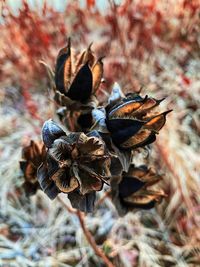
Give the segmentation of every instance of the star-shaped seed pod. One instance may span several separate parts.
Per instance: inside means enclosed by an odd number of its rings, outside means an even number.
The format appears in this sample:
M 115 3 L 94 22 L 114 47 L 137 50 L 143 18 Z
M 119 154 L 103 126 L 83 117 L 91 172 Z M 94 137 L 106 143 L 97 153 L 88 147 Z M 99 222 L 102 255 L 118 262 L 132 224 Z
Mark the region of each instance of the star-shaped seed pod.
M 104 142 L 96 130 L 87 134 L 81 133 L 72 133 L 66 134 L 56 123 L 51 120 L 45 122 L 42 132 L 43 140 L 46 147 L 48 148 L 47 153 L 47 159 L 45 163 L 41 165 L 38 171 L 38 179 L 42 189 L 45 191 L 46 186 L 45 182 L 53 181 L 56 188 L 61 192 L 69 194 L 75 192 L 82 198 L 84 195 L 88 196 L 89 194 L 102 189 L 104 183 L 109 184 L 110 174 L 109 167 L 110 169 L 110 157 L 108 153 Z M 82 210 L 87 211 L 87 207 L 82 207 Z M 51 199 L 53 197 L 46 192 Z M 72 199 L 74 194 L 68 198 Z M 88 210 L 91 211 L 91 206 Z
M 111 180 L 112 198 L 119 213 L 119 214 L 123 215 L 130 211 L 141 209 L 150 209 L 154 207 L 156 203 L 160 203 L 162 199 L 166 196 L 162 189 L 155 189 L 155 186 L 162 178 L 144 165 L 137 167 L 131 165 L 127 173 L 124 172 L 121 177 L 116 178 L 116 177 Z
M 27 195 L 31 195 L 36 193 L 37 189 L 40 188 L 37 178 L 37 170 L 41 163 L 45 160 L 46 156 L 46 149 L 42 141 L 35 141 L 31 140 L 29 145 L 23 148 L 22 151 L 22 159 L 20 162 L 20 167 L 24 175 L 25 180 L 23 184 L 24 189 Z
M 164 99 L 158 100 L 154 98 L 146 96 L 143 99 L 139 94 L 131 93 L 124 97 L 120 98 L 116 101 L 112 101 L 106 108 L 106 122 L 107 128 L 111 134 L 112 141 L 119 149 L 128 150 L 144 146 L 150 144 L 156 140 L 156 136 L 164 125 L 166 121 L 166 115 L 173 110 L 166 111 L 162 113 L 158 113 L 156 109 L 163 100 Z

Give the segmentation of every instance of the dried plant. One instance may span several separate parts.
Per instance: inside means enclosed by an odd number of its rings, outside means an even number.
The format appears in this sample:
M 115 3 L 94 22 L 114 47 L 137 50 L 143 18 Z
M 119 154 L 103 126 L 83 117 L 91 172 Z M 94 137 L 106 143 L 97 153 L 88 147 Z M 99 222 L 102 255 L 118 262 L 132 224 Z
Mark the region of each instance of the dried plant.
M 131 165 L 127 173 L 123 173 L 119 180 L 113 179 L 111 187 L 114 201 L 116 202 L 116 206 L 121 214 L 128 212 L 126 211 L 131 211 L 142 208 L 143 209 L 149 209 L 155 206 L 156 202 L 160 202 L 164 196 L 166 196 L 163 190 L 156 191 L 153 187 L 156 184 L 161 180 L 161 177 L 149 169 L 144 165 L 137 167 Z
M 199 118 L 200 95 L 199 86 L 199 14 L 200 6 L 198 1 L 136 1 L 126 0 L 119 4 L 109 0 L 103 12 L 97 1 L 87 1 L 87 5 L 80 6 L 77 1 L 69 1 L 61 12 L 47 2 L 37 7 L 23 1 L 18 11 L 14 11 L 10 5 L 10 1 L 1 1 L 0 73 L 0 159 L 0 265 L 13 266 L 124 266 L 173 266 L 196 267 L 200 264 L 199 209 L 199 135 L 200 131 Z M 106 157 L 109 156 L 110 177 L 104 181 L 100 179 L 92 194 L 92 207 L 87 206 L 85 195 L 80 194 L 80 183 L 74 192 L 74 197 L 68 202 L 67 193 L 60 192 L 63 188 L 59 174 L 54 181 L 50 179 L 58 195 L 53 202 L 42 192 L 35 178 L 24 188 L 27 178 L 34 177 L 39 163 L 47 166 L 47 159 L 41 157 L 41 143 L 37 141 L 43 124 L 51 117 L 55 122 L 59 118 L 64 139 L 76 131 L 83 137 L 98 139 L 106 148 Z M 141 133 L 143 126 L 131 137 L 131 147 L 123 149 L 121 141 L 121 129 L 116 126 L 116 134 L 109 126 L 110 119 L 116 120 L 118 126 L 121 119 L 141 120 L 142 124 L 147 122 L 147 117 L 158 116 L 165 127 L 160 131 L 156 131 L 155 119 L 151 130 L 157 137 L 153 146 L 133 146 L 134 136 Z M 84 58 L 89 51 L 94 57 L 96 62 L 103 57 L 103 76 L 100 71 L 101 82 L 96 90 L 91 89 L 91 82 L 87 93 L 90 97 L 81 101 L 70 99 L 66 94 L 83 64 L 78 65 L 79 59 L 84 64 Z M 125 109 L 153 101 L 163 100 L 146 115 L 135 113 L 138 117 L 123 114 Z M 71 36 L 70 55 L 64 50 L 64 64 L 59 65 L 57 72 L 54 66 L 58 50 L 66 45 L 68 36 Z M 59 91 L 60 86 L 55 84 L 55 73 L 63 85 L 62 72 L 66 66 L 73 68 L 69 79 L 65 80 L 66 87 L 64 92 Z M 38 152 L 22 157 L 25 174 L 23 178 L 18 162 L 21 156 L 21 147 Z M 77 198 L 82 200 L 83 206 L 74 206 L 80 209 L 85 207 L 94 211 L 86 215 L 70 207 Z M 51 146 L 45 146 L 48 155 L 64 141 L 59 132 Z M 140 196 L 140 206 L 146 207 L 152 198 L 158 201 L 154 208 L 143 210 L 136 205 L 137 196 Z M 68 166 L 57 166 L 62 162 L 56 157 L 55 162 L 55 172 Z M 168 115 L 166 124 L 162 111 L 175 110 Z M 88 62 L 87 75 L 91 77 L 92 63 Z M 110 112 L 120 112 L 120 117 L 109 117 Z M 35 191 L 36 195 L 26 196 L 27 189 Z M 92 137 L 88 136 L 89 131 L 100 133 Z M 51 79 L 49 80 L 43 65 L 46 66 Z M 33 155 L 37 154 L 37 162 L 33 164 Z M 125 190 L 130 182 L 132 190 Z M 139 176 L 137 169 L 143 174 L 153 174 Z M 122 87 L 116 84 L 111 85 L 117 80 Z M 93 41 L 93 45 L 83 49 Z M 119 217 L 115 209 L 123 216 Z M 148 93 L 148 101 L 144 97 Z M 35 144 L 39 149 L 34 150 Z M 129 132 L 125 126 L 125 133 Z
M 157 176 L 145 167 L 135 167 L 131 165 L 132 159 L 132 154 L 135 148 L 148 145 L 156 140 L 155 135 L 164 125 L 166 121 L 166 115 L 170 111 L 156 114 L 154 110 L 162 100 L 147 97 L 143 98 L 139 95 L 130 93 L 124 95 L 120 87 L 115 85 L 111 94 L 108 100 L 109 105 L 105 102 L 103 107 L 97 107 L 100 101 L 96 101 L 96 105 L 90 106 L 94 125 L 90 126 L 97 129 L 86 133 L 80 132 L 71 132 L 70 129 L 75 129 L 74 125 L 75 123 L 72 116 L 66 118 L 67 133 L 53 121 L 49 120 L 44 123 L 42 131 L 42 138 L 47 151 L 44 149 L 44 156 L 40 157 L 40 152 L 37 146 L 31 143 L 31 149 L 23 150 L 28 152 L 26 158 L 30 155 L 31 160 L 35 159 L 40 160 L 37 170 L 37 177 L 41 188 L 53 201 L 60 192 L 67 194 L 73 208 L 78 209 L 77 214 L 84 232 L 89 242 L 98 256 L 102 259 L 107 266 L 114 266 L 103 252 L 97 248 L 96 244 L 91 235 L 86 228 L 80 211 L 89 212 L 94 211 L 95 199 L 96 197 L 95 192 L 103 189 L 103 183 L 109 184 L 112 179 L 112 197 L 121 215 L 123 214 L 119 208 L 125 205 L 124 214 L 129 211 L 135 208 L 148 209 L 153 208 L 165 195 L 162 190 L 156 191 L 148 188 L 152 185 L 158 182 Z M 54 78 L 55 82 L 55 89 L 56 94 L 60 94 L 64 101 L 62 105 L 71 112 L 81 109 L 81 105 L 85 103 L 89 106 L 89 100 L 101 83 L 103 72 L 103 63 L 99 60 L 95 61 L 90 47 L 81 54 L 73 70 L 71 51 L 71 42 L 69 39 L 67 47 L 62 49 L 59 53 L 57 59 Z M 22 168 L 27 178 L 27 168 Z
M 96 101 L 96 105 L 90 106 L 90 113 L 94 115 L 94 124 L 97 130 L 85 134 L 73 132 L 65 133 L 56 123 L 51 120 L 45 122 L 43 126 L 42 136 L 45 147 L 46 145 L 45 157 L 41 158 L 39 149 L 35 149 L 33 157 L 39 161 L 37 171 L 37 175 L 39 183 L 43 191 L 53 200 L 60 192 L 67 193 L 73 207 L 80 209 L 82 211 L 90 212 L 94 210 L 95 195 L 94 192 L 102 190 L 104 182 L 108 184 L 113 172 L 117 175 L 121 177 L 122 181 L 127 180 L 126 175 L 121 171 L 130 172 L 131 154 L 132 150 L 138 147 L 147 145 L 155 141 L 155 134 L 164 126 L 166 119 L 166 115 L 169 111 L 159 114 L 152 112 L 159 104 L 162 100 L 147 97 L 143 98 L 138 95 L 129 93 L 125 96 L 119 87 L 114 87 L 111 95 L 108 99 L 108 105 L 105 103 L 100 112 L 105 108 L 105 113 L 104 117 L 100 116 L 101 122 L 105 127 L 104 131 L 98 129 L 99 121 L 98 113 L 99 109 L 98 105 L 99 101 Z M 94 55 L 91 50 L 91 46 L 80 55 L 76 63 L 72 64 L 73 60 L 71 53 L 71 42 L 69 38 L 67 47 L 63 48 L 59 53 L 57 58 L 54 78 L 56 95 L 60 94 L 65 101 L 61 103 L 65 108 L 71 112 L 81 109 L 81 104 L 89 105 L 91 96 L 98 88 L 101 82 L 103 74 L 103 63 L 99 60 L 95 61 Z M 73 117 L 69 117 L 65 125 L 68 129 L 73 128 L 75 130 Z M 160 199 L 164 195 L 155 192 L 151 200 L 153 201 Z M 116 174 L 116 159 L 122 167 L 117 174 Z M 128 161 L 122 164 L 122 159 L 125 158 L 127 153 L 122 150 L 128 150 Z M 141 206 L 139 197 L 137 201 L 142 209 L 144 199 L 141 198 Z M 27 167 L 22 169 L 27 177 Z M 111 144 L 107 148 L 104 139 Z M 123 182 L 118 185 L 123 188 Z M 115 162 L 111 166 L 112 158 Z M 155 205 L 149 205 L 150 208 Z

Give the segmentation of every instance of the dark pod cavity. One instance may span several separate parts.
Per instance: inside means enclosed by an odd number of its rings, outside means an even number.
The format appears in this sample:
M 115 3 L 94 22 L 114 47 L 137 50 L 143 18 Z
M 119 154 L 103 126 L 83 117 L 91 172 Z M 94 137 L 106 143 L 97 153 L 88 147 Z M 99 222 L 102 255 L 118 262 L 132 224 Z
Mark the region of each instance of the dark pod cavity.
M 82 66 L 76 75 L 73 81 L 67 94 L 68 97 L 73 100 L 83 102 L 88 100 L 92 92 L 92 85 L 93 81 L 92 77 L 92 73 L 88 65 L 88 63 L 86 63 L 86 64 Z
M 19 162 L 20 166 L 20 170 L 21 169 L 24 174 L 28 165 L 28 162 L 26 161 L 21 161 Z
M 107 127 L 110 132 L 112 133 L 112 137 L 113 141 L 116 145 L 120 145 L 121 144 L 127 140 L 139 131 L 144 124 L 144 122 L 136 120 L 128 119 L 114 119 L 110 120 L 106 120 Z
M 58 137 L 64 136 L 66 135 L 64 131 L 52 120 L 51 119 L 47 121 L 46 121 L 43 126 L 42 131 L 42 138 L 44 143 L 47 148 L 50 148 L 52 145 L 55 139 L 60 138 Z
M 119 196 L 123 198 L 129 196 L 134 193 L 141 189 L 144 185 L 145 183 L 138 179 L 134 177 L 123 177 L 123 178 L 119 185 Z
M 127 202 L 126 200 L 122 199 L 121 201 L 123 205 L 124 205 L 128 208 L 131 209 L 140 209 L 147 210 L 151 209 L 155 207 L 156 202 L 157 201 L 153 200 L 148 203 L 142 204 L 144 203 L 135 203 Z
M 82 130 L 86 130 L 92 127 L 93 123 L 93 118 L 91 112 L 87 112 L 89 113 L 82 114 L 79 116 L 77 122 L 79 126 L 80 126 Z

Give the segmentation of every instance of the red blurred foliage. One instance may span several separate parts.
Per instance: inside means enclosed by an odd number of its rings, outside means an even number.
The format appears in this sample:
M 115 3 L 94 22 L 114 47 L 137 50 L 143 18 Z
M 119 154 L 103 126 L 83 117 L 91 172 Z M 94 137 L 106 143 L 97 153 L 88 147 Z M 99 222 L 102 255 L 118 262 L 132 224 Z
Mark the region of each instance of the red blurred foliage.
M 95 0 L 87 0 L 87 8 L 91 8 L 95 6 Z
M 23 88 L 22 90 L 22 94 L 24 98 L 25 103 L 25 107 L 33 119 L 35 119 L 41 122 L 42 124 L 43 120 L 39 117 L 38 112 L 38 107 L 37 103 L 33 100 L 31 95 L 28 90 Z
M 4 72 L 6 76 L 11 76 L 11 81 L 20 83 L 20 85 L 26 84 L 26 81 L 30 82 L 36 80 L 38 81 L 44 77 L 44 70 L 39 63 L 39 60 L 46 58 L 51 64 L 54 60 L 52 48 L 54 45 L 59 47 L 63 44 L 67 34 L 67 30 L 63 22 L 54 10 L 45 4 L 40 12 L 32 10 L 25 0 L 21 7 L 18 14 L 14 15 L 9 6 L 5 4 L 2 11 L 3 23 L 1 26 L 1 30 L 3 37 L 4 44 L 3 45 L 3 55 L 0 59 L 2 63 L 6 64 L 10 63 L 10 68 Z M 57 24 L 54 24 L 55 20 Z
M 187 86 L 189 86 L 191 84 L 191 80 L 186 76 L 183 74 L 181 76 L 183 84 Z
M 68 36 L 72 37 L 73 44 L 79 48 L 93 41 L 97 52 L 101 56 L 108 56 L 105 61 L 106 69 L 105 76 L 109 86 L 115 80 L 122 82 L 122 84 L 130 83 L 138 91 L 137 84 L 133 76 L 133 68 L 132 59 L 137 58 L 140 60 L 145 59 L 157 49 L 163 49 L 168 53 L 178 45 L 186 49 L 190 53 L 199 49 L 198 37 L 200 21 L 199 15 L 200 7 L 199 1 L 195 1 L 183 0 L 172 7 L 172 2 L 153 0 L 147 1 L 143 0 L 139 1 L 124 0 L 121 5 L 116 5 L 113 0 L 108 1 L 109 7 L 103 12 L 99 11 L 95 0 L 87 0 L 84 7 L 80 7 L 77 1 L 70 1 L 62 12 L 58 12 L 45 2 L 42 8 L 33 10 L 28 3 L 24 0 L 18 14 L 14 14 L 5 0 L 2 10 L 2 14 L 3 22 L 0 27 L 3 42 L 0 63 L 3 67 L 0 74 L 4 80 L 27 88 L 27 81 L 34 86 L 39 83 L 47 84 L 46 75 L 44 68 L 38 61 L 44 60 L 53 67 L 57 52 L 60 47 L 64 46 Z M 185 64 L 186 56 L 181 63 Z

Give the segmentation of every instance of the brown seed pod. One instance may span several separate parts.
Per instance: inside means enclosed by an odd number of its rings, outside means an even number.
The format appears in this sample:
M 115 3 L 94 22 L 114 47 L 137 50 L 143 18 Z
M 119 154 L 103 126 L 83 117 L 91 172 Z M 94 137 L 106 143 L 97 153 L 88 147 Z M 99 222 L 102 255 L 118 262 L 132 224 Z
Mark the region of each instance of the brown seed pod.
M 66 134 L 60 130 L 61 129 L 54 121 L 48 121 L 43 125 L 53 125 L 53 129 L 59 130 L 58 133 L 64 133 L 62 136 L 55 138 L 55 134 L 51 140 L 53 143 L 45 142 L 48 149 L 46 162 L 38 169 L 38 177 L 41 187 L 50 198 L 54 198 L 56 196 L 56 192 L 71 193 L 76 191 L 81 195 L 85 195 L 102 189 L 104 183 L 109 183 L 110 175 L 110 158 L 104 142 L 98 133 L 99 132 L 94 131 L 87 134 L 81 133 L 72 133 Z M 46 134 L 48 134 L 52 137 L 52 131 L 46 131 Z M 47 136 L 45 140 L 50 140 Z M 49 128 L 45 126 L 43 129 Z
M 124 98 L 122 98 L 113 104 L 109 104 L 106 108 L 106 123 L 107 127 L 111 134 L 111 138 L 116 146 L 121 149 L 128 150 L 144 146 L 150 144 L 156 140 L 156 136 L 164 125 L 166 121 L 166 116 L 171 110 L 162 113 L 158 113 L 154 111 L 156 107 L 160 104 L 163 99 L 159 100 L 146 96 L 143 98 L 136 94 L 129 94 Z
M 121 177 L 111 179 L 112 197 L 117 209 L 121 215 L 126 213 L 126 212 L 138 209 L 149 209 L 153 208 L 156 204 L 160 202 L 165 195 L 162 189 L 155 189 L 154 187 L 162 178 L 150 169 L 143 165 L 136 167 L 133 165 L 131 165 L 127 173 L 124 172 Z
M 36 193 L 37 189 L 40 188 L 39 184 L 37 180 L 37 168 L 40 166 L 41 162 L 45 160 L 46 156 L 46 149 L 44 145 L 41 141 L 35 141 L 31 140 L 29 145 L 28 146 L 23 148 L 22 151 L 22 159 L 20 162 L 20 167 L 24 175 L 25 182 L 24 180 L 23 186 L 27 195 L 31 195 L 35 193 Z
M 84 104 L 90 100 L 91 96 L 95 93 L 99 86 L 101 82 L 103 75 L 103 67 L 102 58 L 98 59 L 95 63 L 95 57 L 91 49 L 91 43 L 86 50 L 82 52 L 76 62 L 71 51 L 71 43 L 70 38 L 67 46 L 59 51 L 57 58 L 55 72 L 55 78 L 56 92 L 55 99 L 59 105 L 61 104 L 58 95 L 58 91 L 62 96 L 63 94 L 62 98 L 69 98 L 70 100 L 61 101 L 66 103 L 71 101 L 77 101 Z M 70 107 L 73 105 L 69 105 Z

